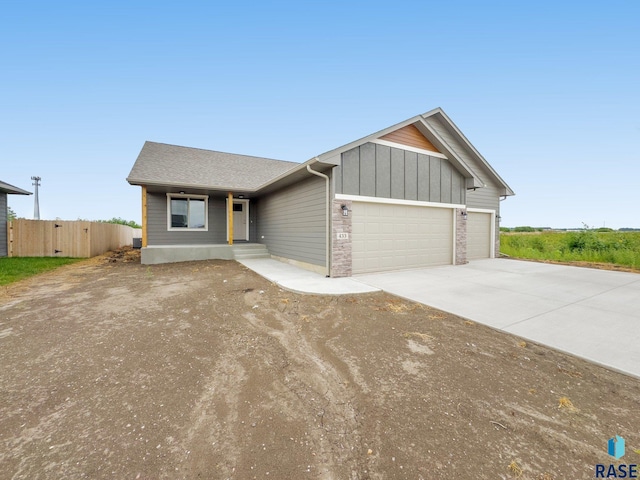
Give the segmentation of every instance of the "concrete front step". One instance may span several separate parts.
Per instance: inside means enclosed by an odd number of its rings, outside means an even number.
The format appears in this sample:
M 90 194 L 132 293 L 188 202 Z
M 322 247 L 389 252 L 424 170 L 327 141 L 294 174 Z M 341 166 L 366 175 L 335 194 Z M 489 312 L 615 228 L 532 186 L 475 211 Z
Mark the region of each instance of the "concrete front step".
M 267 258 L 271 258 L 271 256 L 267 252 L 263 253 L 249 253 L 235 254 L 233 258 L 237 260 L 244 259 Z
M 233 246 L 234 259 L 263 258 L 270 258 L 270 255 L 265 245 L 259 244 L 237 244 Z

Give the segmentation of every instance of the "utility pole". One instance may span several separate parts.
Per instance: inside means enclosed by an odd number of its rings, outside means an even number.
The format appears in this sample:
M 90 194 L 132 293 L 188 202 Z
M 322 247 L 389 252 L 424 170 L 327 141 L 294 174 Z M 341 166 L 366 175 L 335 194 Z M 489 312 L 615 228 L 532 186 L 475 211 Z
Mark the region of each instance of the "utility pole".
M 40 220 L 39 204 L 38 193 L 38 188 L 40 184 L 41 177 L 37 176 L 33 176 L 30 178 L 34 181 L 32 185 L 36 186 L 35 187 L 34 200 L 34 219 L 36 220 Z

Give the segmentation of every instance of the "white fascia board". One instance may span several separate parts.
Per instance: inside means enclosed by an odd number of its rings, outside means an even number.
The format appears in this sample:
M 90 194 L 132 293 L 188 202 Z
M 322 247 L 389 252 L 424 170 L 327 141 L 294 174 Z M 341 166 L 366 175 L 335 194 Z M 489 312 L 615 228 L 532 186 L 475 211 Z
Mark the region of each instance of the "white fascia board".
M 355 195 L 341 194 L 335 194 L 335 200 L 344 200 L 360 202 L 386 204 L 410 206 L 445 208 L 453 209 L 458 208 L 466 208 L 466 206 L 461 204 L 455 204 L 431 202 L 386 198 L 376 197 Z
M 427 155 L 444 159 L 448 159 L 445 155 L 441 153 L 419 148 L 414 147 L 385 140 L 376 139 L 369 142 L 371 143 L 378 144 L 391 147 L 413 152 Z

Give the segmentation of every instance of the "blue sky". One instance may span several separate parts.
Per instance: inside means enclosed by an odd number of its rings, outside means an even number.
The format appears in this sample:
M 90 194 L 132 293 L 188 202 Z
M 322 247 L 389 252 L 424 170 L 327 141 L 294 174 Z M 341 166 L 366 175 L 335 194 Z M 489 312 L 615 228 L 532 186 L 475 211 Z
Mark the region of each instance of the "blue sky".
M 601 2 L 446 2 L 410 1 L 402 2 L 234 2 L 187 1 L 35 2 L 4 2 L 0 16 L 0 180 L 32 191 L 30 176 L 41 176 L 40 205 L 42 219 L 107 219 L 115 216 L 140 221 L 140 189 L 124 181 L 145 140 L 303 162 L 314 156 L 438 106 L 445 111 L 517 194 L 502 203 L 502 225 L 640 227 L 638 179 L 640 175 L 640 4 L 636 0 Z M 9 203 L 19 216 L 33 217 L 33 197 L 9 196 Z

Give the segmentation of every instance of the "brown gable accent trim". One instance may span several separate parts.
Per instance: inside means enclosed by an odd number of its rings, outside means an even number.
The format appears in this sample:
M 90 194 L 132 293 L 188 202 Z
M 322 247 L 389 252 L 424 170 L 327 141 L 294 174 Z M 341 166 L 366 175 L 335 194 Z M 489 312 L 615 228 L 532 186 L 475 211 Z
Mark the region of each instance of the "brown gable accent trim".
M 422 134 L 413 124 L 411 124 L 380 137 L 380 139 L 413 147 L 440 153 L 436 147 L 426 138 Z

